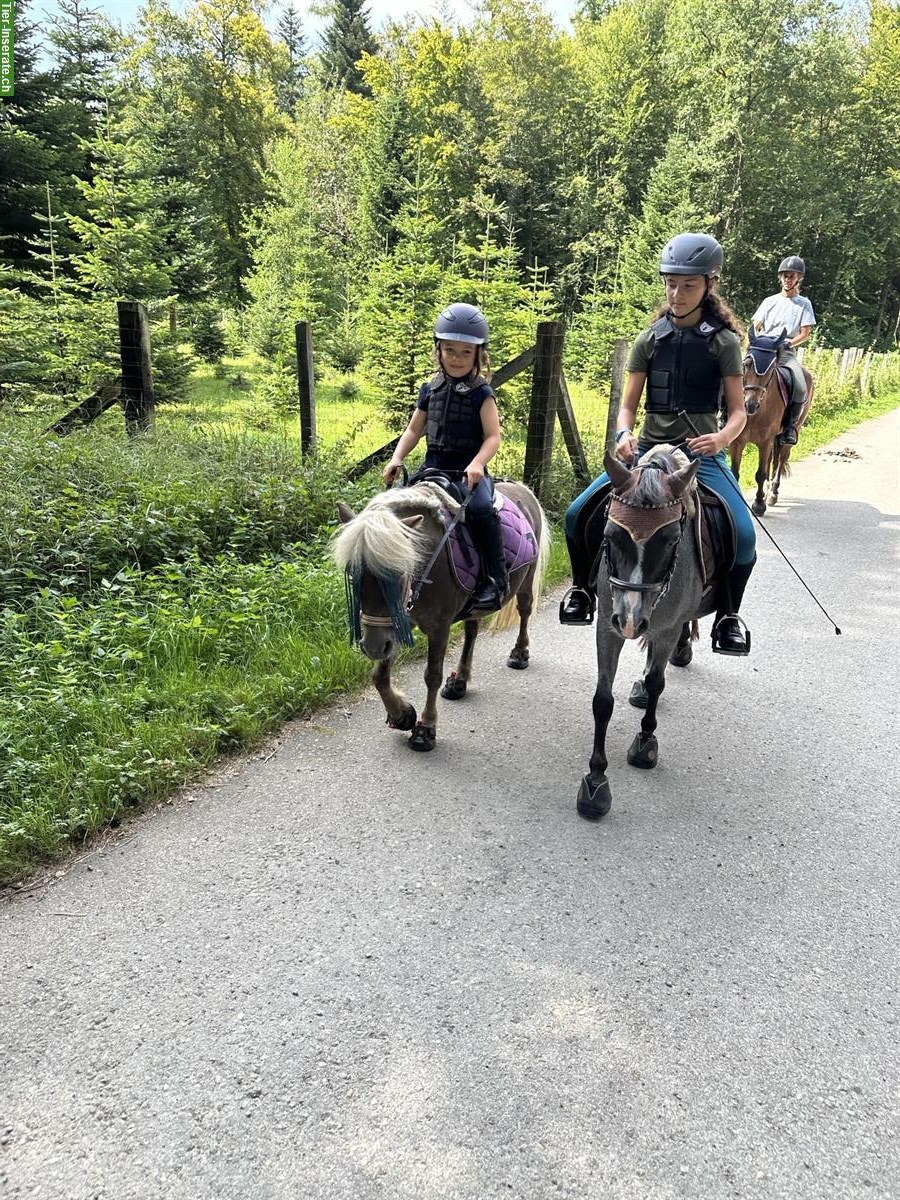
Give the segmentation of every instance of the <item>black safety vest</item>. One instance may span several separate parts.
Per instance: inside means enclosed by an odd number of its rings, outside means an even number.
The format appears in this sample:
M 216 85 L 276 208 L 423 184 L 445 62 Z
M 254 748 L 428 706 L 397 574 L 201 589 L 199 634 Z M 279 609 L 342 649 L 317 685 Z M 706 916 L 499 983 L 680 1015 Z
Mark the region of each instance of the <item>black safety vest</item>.
M 712 339 L 723 326 L 721 322 L 705 319 L 695 326 L 681 329 L 675 327 L 667 316 L 663 316 L 651 326 L 655 339 L 655 346 L 648 372 L 646 410 L 654 412 L 676 412 L 682 409 L 689 412 L 716 412 L 719 408 L 723 381 L 718 361 L 712 350 Z
M 474 380 L 454 380 L 438 372 L 431 381 L 423 385 L 418 406 L 425 409 L 427 415 L 426 434 L 428 449 L 427 459 L 439 465 L 442 456 L 457 458 L 468 457 L 467 461 L 478 452 L 484 440 L 484 436 L 480 413 L 481 406 L 487 397 L 494 394 L 490 386 L 480 375 Z

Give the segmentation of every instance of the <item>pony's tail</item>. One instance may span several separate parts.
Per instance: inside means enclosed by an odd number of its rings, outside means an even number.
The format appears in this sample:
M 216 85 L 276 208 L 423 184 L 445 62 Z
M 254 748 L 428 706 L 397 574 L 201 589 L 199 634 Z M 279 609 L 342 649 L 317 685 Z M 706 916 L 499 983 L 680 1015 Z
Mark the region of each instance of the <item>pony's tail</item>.
M 549 562 L 550 550 L 550 539 L 549 524 L 544 510 L 538 505 L 540 520 L 539 549 L 531 584 L 532 612 L 536 610 L 543 588 L 543 582 Z M 492 633 L 504 632 L 516 627 L 519 621 L 517 602 L 517 596 L 513 594 L 491 620 L 490 628 Z

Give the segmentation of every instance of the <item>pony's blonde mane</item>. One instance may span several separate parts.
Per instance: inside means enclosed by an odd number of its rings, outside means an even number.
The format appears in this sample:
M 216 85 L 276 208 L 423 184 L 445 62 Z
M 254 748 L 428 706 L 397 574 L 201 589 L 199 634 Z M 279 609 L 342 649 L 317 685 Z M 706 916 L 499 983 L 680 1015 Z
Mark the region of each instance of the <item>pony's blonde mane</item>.
M 334 561 L 341 568 L 359 571 L 365 563 L 366 568 L 376 574 L 410 576 L 427 554 L 431 539 L 421 526 L 414 527 L 406 523 L 404 519 L 418 514 L 433 515 L 437 520 L 442 504 L 436 495 L 424 493 L 422 488 L 389 490 L 378 494 L 348 523 L 338 529 L 332 539 L 331 552 Z

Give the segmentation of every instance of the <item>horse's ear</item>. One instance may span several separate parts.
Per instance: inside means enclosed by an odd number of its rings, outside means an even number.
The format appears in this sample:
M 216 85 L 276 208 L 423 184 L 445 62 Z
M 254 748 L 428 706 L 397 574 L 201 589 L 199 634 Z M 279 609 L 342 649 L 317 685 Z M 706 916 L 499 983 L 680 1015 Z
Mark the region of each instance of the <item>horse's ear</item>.
M 604 465 L 612 483 L 616 489 L 620 489 L 632 486 L 633 482 L 630 470 L 608 451 L 604 455 Z
M 343 501 L 338 501 L 336 506 L 340 520 L 343 524 L 347 524 L 354 519 L 355 514 L 351 508 Z
M 403 524 L 408 526 L 412 529 L 418 529 L 424 520 L 424 515 L 420 513 L 418 514 L 413 514 L 407 517 L 401 519 Z
M 686 466 L 671 474 L 668 478 L 668 483 L 674 498 L 679 498 L 693 481 L 699 469 L 700 459 L 695 459 Z

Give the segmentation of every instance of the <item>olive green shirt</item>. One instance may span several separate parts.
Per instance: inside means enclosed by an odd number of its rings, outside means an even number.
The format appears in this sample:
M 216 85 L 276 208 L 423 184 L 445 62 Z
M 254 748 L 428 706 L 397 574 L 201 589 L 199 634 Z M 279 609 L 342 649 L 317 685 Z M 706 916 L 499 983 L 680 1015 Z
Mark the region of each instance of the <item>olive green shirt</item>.
M 720 427 L 719 414 L 714 412 L 692 413 L 689 401 L 686 397 L 685 411 L 690 413 L 696 434 L 677 413 L 645 413 L 640 434 L 643 440 L 655 445 L 667 443 L 677 444 L 692 436 L 716 433 Z M 722 377 L 743 375 L 742 352 L 739 338 L 732 330 L 722 328 L 714 334 L 711 340 L 712 352 L 717 360 Z M 655 347 L 655 338 L 652 329 L 648 327 L 639 334 L 632 346 L 626 368 L 630 372 L 649 373 Z

